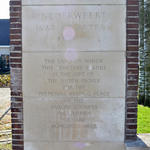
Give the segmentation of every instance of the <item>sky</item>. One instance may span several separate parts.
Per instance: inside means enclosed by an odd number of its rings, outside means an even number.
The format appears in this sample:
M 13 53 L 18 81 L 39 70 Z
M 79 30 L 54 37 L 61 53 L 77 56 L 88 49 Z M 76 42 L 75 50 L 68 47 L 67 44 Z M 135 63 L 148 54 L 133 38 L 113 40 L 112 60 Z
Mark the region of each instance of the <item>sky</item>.
M 8 19 L 9 17 L 9 0 L 0 0 L 0 19 Z

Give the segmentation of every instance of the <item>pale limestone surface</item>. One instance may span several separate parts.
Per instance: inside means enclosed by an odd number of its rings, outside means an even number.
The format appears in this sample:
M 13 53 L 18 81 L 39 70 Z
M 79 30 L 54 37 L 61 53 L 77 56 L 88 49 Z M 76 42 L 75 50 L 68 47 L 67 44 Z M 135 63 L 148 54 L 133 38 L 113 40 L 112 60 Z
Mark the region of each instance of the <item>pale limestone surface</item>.
M 44 96 L 57 97 L 103 97 L 116 98 L 120 97 L 121 98 L 125 98 L 125 67 L 126 69 L 125 62 L 125 52 L 95 52 L 97 53 L 91 52 L 78 52 L 74 52 L 56 53 L 23 53 L 23 67 L 24 65 L 23 74 L 23 86 L 24 96 L 39 96 L 46 97 Z
M 23 0 L 22 20 L 23 20 L 22 30 L 23 48 L 23 87 L 24 109 L 24 126 L 25 150 L 77 150 L 81 149 L 88 150 L 124 150 L 125 100 L 126 58 L 125 54 L 126 46 L 126 0 L 47 0 Z
M 37 5 L 41 4 L 44 5 L 63 4 L 61 5 L 68 4 L 126 4 L 126 0 L 23 0 L 23 5 Z
M 24 97 L 24 101 L 25 113 L 24 117 L 25 125 L 24 124 L 25 130 L 25 140 L 29 142 L 30 141 L 38 141 L 40 136 L 40 141 L 46 142 L 47 140 L 52 142 L 56 142 L 58 141 L 62 142 L 73 141 L 90 141 L 92 142 L 97 141 L 102 142 L 106 141 L 113 142 L 124 142 L 124 124 L 125 112 L 124 114 L 125 105 L 124 99 L 115 99 L 109 98 L 105 99 L 95 98 L 54 98 L 44 98 L 46 99 L 41 98 L 33 97 L 35 98 Z M 30 125 L 32 121 L 32 126 Z
M 107 142 L 66 142 L 68 143 L 64 142 L 58 142 L 56 143 L 52 142 L 52 143 L 48 141 L 46 142 L 41 142 L 40 140 L 37 142 L 33 142 L 35 141 L 29 142 L 25 142 L 25 146 L 27 149 L 28 150 L 39 150 L 43 149 L 46 150 L 50 150 L 50 146 L 51 148 L 51 150 L 82 150 L 80 149 L 89 150 L 125 150 L 125 147 L 123 143 L 115 142 L 117 143 Z
M 23 28 L 22 32 L 23 36 L 23 51 L 31 52 L 60 51 L 65 51 L 70 48 L 70 49 L 74 49 L 77 51 L 126 51 L 126 23 L 125 25 L 126 17 L 126 5 L 92 5 L 85 6 L 87 5 L 72 6 L 68 6 L 27 6 L 23 7 Z

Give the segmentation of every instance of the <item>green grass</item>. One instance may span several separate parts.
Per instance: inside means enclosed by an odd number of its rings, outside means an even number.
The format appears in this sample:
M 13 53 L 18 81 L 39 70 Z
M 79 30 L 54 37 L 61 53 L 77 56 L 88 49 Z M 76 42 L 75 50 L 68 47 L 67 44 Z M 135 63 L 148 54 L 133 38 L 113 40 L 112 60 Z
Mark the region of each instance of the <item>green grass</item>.
M 137 131 L 138 135 L 140 133 L 150 133 L 150 107 L 146 107 L 142 105 L 138 105 L 138 127 Z

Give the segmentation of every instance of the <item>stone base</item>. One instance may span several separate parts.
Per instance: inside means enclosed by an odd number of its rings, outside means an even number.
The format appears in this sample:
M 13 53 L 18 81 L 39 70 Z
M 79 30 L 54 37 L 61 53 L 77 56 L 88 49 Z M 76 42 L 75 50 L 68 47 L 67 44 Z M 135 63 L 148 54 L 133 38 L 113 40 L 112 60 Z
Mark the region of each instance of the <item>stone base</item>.
M 125 146 L 123 142 L 58 142 L 42 141 L 25 141 L 25 145 L 23 146 L 25 146 L 24 150 L 43 150 L 41 149 L 48 150 L 125 150 Z
M 87 142 L 55 142 L 41 141 L 37 142 L 29 141 L 25 141 L 25 150 L 40 150 L 44 148 L 44 150 L 68 150 L 81 150 L 79 149 L 86 150 L 150 150 L 150 146 L 149 148 L 139 137 L 137 140 L 138 141 L 130 142 L 126 142 L 125 144 L 120 142 Z

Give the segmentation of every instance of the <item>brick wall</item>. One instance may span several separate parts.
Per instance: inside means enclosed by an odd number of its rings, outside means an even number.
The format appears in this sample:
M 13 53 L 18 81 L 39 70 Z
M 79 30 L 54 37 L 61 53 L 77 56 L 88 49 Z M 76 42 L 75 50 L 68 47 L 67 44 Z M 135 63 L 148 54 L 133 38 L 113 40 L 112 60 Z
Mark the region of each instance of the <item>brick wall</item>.
M 11 77 L 11 102 L 12 110 L 11 108 L 12 114 L 12 134 L 13 142 L 12 140 L 13 150 L 22 150 L 24 149 L 23 134 L 23 108 L 22 85 L 22 43 L 21 28 L 22 24 L 21 13 L 21 0 L 10 0 L 10 40 L 11 50 L 10 55 Z M 138 0 L 127 0 L 127 79 L 126 102 L 126 129 L 125 131 L 126 135 L 125 139 L 128 140 L 134 140 L 136 139 L 137 117 L 137 99 L 138 77 L 138 9 L 139 11 L 138 4 Z
M 10 41 L 11 49 L 10 56 L 11 76 L 11 105 L 12 127 L 12 144 L 13 150 L 23 150 L 23 107 L 22 88 L 22 48 L 21 29 L 21 0 L 10 0 Z
M 138 80 L 138 72 L 139 74 L 138 67 L 138 31 L 139 13 L 139 1 L 137 0 L 127 0 L 127 44 L 127 56 L 127 73 L 126 98 L 126 127 L 125 136 L 126 134 L 125 140 L 136 140 L 137 126 L 137 98 Z

